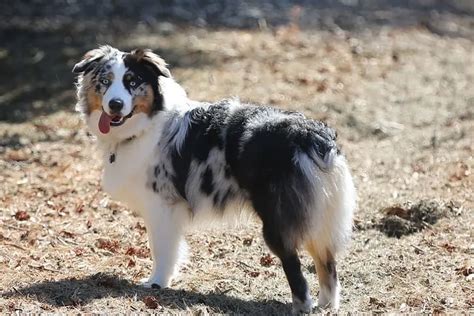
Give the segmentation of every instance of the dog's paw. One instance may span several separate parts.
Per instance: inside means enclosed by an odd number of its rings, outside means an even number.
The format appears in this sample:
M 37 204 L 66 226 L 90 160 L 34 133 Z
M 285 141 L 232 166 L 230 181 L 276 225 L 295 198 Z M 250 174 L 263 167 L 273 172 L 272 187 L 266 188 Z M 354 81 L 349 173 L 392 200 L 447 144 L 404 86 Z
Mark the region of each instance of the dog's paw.
M 293 315 L 305 314 L 309 314 L 312 312 L 314 305 L 313 301 L 309 295 L 303 303 L 299 298 L 293 297 L 293 302 L 292 311 Z
M 162 285 L 159 282 L 154 280 L 150 278 L 143 278 L 145 279 L 141 279 L 139 282 L 140 285 L 146 288 L 159 289 L 167 287 Z
M 333 290 L 334 291 L 331 291 L 325 288 L 324 287 L 320 289 L 319 297 L 318 298 L 318 308 L 323 309 L 331 309 L 332 311 L 336 311 L 339 309 L 340 295 L 340 288 L 339 283 L 337 283 Z

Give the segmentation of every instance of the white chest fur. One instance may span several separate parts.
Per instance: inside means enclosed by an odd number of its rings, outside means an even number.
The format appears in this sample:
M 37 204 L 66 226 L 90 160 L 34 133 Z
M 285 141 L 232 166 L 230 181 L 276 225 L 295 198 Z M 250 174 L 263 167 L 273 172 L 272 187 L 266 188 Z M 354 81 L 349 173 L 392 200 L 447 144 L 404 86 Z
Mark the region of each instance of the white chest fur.
M 144 207 L 143 203 L 149 193 L 149 176 L 153 169 L 153 163 L 159 153 L 156 152 L 157 147 L 156 145 L 161 134 L 161 130 L 151 129 L 150 130 L 128 141 L 123 141 L 116 144 L 102 144 L 102 148 L 104 153 L 104 166 L 102 182 L 103 189 L 114 199 L 125 203 L 135 211 L 141 212 Z

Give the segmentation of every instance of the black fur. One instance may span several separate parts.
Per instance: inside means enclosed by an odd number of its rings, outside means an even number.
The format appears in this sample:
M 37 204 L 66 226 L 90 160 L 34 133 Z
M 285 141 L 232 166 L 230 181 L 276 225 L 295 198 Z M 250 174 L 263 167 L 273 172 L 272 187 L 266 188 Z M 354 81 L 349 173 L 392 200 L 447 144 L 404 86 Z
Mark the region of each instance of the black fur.
M 211 195 L 214 190 L 213 177 L 212 171 L 208 166 L 204 172 L 203 171 L 202 178 L 201 187 L 201 191 L 207 195 Z
M 190 125 L 188 129 L 187 135 L 182 146 L 182 150 L 178 152 L 177 148 L 173 148 L 171 153 L 172 163 L 174 170 L 173 182 L 177 190 L 182 197 L 186 199 L 185 187 L 188 176 L 189 170 L 192 160 L 202 163 L 206 161 L 210 151 L 214 148 L 222 149 L 224 141 L 222 131 L 225 127 L 225 118 L 227 117 L 228 109 L 225 105 L 219 105 L 211 106 L 207 111 L 203 108 L 197 108 L 192 110 L 186 114 L 190 120 Z M 183 121 L 188 118 L 182 118 Z M 173 141 L 174 137 L 170 140 Z

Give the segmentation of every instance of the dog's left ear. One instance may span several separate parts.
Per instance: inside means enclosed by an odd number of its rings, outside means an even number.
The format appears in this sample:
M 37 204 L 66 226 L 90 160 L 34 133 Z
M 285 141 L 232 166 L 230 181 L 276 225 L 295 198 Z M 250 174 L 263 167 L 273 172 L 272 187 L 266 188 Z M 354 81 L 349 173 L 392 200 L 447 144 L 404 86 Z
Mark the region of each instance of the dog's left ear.
M 147 64 L 159 77 L 159 75 L 170 78 L 172 77 L 170 72 L 165 61 L 159 56 L 148 49 L 136 49 L 131 52 L 131 56 L 133 56 L 138 62 Z

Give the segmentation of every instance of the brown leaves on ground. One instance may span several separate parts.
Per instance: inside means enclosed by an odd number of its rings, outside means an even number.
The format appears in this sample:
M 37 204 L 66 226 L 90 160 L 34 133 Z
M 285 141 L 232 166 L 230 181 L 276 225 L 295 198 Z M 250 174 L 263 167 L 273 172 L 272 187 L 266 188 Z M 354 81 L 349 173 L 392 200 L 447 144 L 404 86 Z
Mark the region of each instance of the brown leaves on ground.
M 17 211 L 15 214 L 15 219 L 19 220 L 20 221 L 25 221 L 29 219 L 30 217 L 30 215 L 25 211 Z
M 60 233 L 60 235 L 66 238 L 74 238 L 75 234 L 71 232 L 64 230 L 63 229 Z
M 82 256 L 84 253 L 85 252 L 83 248 L 77 247 L 79 248 L 76 248 L 73 250 L 76 256 Z
M 145 296 L 143 299 L 143 301 L 148 309 L 156 309 L 160 306 L 158 301 L 156 297 L 154 296 Z
M 274 264 L 275 264 L 274 259 L 270 254 L 266 254 L 260 258 L 260 264 L 263 266 L 268 267 Z
M 150 256 L 150 252 L 148 248 L 142 247 L 130 247 L 126 250 L 125 254 L 131 256 L 136 256 L 142 258 L 149 258 Z
M 252 271 L 248 273 L 249 276 L 254 278 L 259 276 L 260 274 L 260 272 L 256 271 Z
M 97 248 L 107 250 L 114 253 L 117 253 L 120 247 L 119 241 L 115 240 L 99 239 L 98 239 L 96 243 Z
M 457 268 L 456 267 L 456 272 L 466 277 L 470 276 L 470 275 L 474 274 L 474 266 L 469 266 L 464 265 L 464 266 Z

